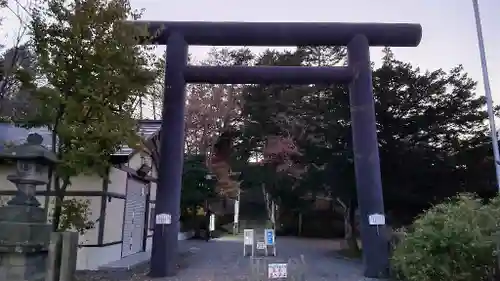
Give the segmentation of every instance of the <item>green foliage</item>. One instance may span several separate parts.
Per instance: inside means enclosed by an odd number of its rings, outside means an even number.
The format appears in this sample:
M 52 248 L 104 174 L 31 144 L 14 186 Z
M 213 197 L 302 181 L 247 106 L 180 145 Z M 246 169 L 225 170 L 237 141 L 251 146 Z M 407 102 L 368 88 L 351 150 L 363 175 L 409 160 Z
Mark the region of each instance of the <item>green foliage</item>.
M 151 56 L 147 49 L 138 46 L 138 37 L 147 36 L 145 28 L 139 28 L 125 23 L 124 20 L 140 18 L 140 13 L 132 10 L 127 0 L 85 0 L 81 1 L 45 0 L 33 10 L 31 24 L 32 44 L 37 56 L 37 64 L 43 83 L 31 84 L 31 101 L 36 107 L 30 114 L 16 121 L 27 127 L 45 127 L 52 131 L 52 149 L 62 161 L 55 171 L 54 187 L 57 197 L 54 213 L 54 228 L 59 225 L 59 218 L 64 200 L 64 191 L 71 183 L 71 178 L 81 174 L 97 174 L 104 177 L 110 164 L 110 156 L 125 144 L 135 149 L 139 144 L 134 117 L 135 104 L 155 79 L 156 72 L 150 69 Z
M 193 214 L 199 213 L 198 211 L 200 206 L 204 206 L 206 200 L 212 198 L 215 194 L 214 190 L 215 182 L 206 178 L 209 172 L 206 166 L 204 155 L 188 155 L 184 161 L 184 165 L 182 183 L 181 209 L 184 214 L 188 213 Z
M 96 223 L 90 219 L 92 214 L 91 209 L 91 201 L 87 199 L 78 199 L 72 198 L 63 200 L 61 213 L 59 220 L 58 231 L 76 231 L 81 234 L 83 234 L 90 229 L 93 229 Z M 8 201 L 12 200 L 13 196 L 0 196 L 0 206 L 6 205 Z M 51 218 L 54 214 L 52 208 L 52 212 L 50 215 Z M 56 198 L 53 198 L 53 202 L 55 202 Z
M 30 90 L 33 86 L 36 75 L 36 59 L 29 45 L 17 45 L 4 51 L 0 55 L 0 122 L 11 122 L 25 115 L 34 108 L 29 101 Z
M 79 200 L 74 198 L 72 199 L 67 199 L 63 200 L 62 205 L 62 210 L 59 223 L 59 227 L 58 231 L 62 231 L 75 230 L 81 234 L 83 234 L 88 230 L 94 228 L 94 222 L 90 220 L 90 216 L 92 215 L 90 207 L 90 200 Z
M 47 9 L 34 11 L 32 23 L 33 44 L 38 56 L 38 64 L 49 85 L 34 91 L 34 98 L 39 106 L 35 114 L 21 121 L 32 126 L 46 126 L 53 130 L 58 139 L 57 151 L 64 164 L 58 168 L 58 175 L 65 179 L 83 173 L 89 172 L 103 174 L 109 164 L 109 156 L 125 143 L 133 147 L 138 144 L 133 116 L 135 102 L 155 77 L 148 69 L 149 56 L 137 43 L 135 36 L 141 35 L 141 30 L 124 24 L 123 20 L 140 16 L 136 12 L 132 11 L 127 1 L 116 0 L 112 1 L 96 0 L 78 1 L 70 3 L 60 0 L 46 0 Z
M 381 171 L 384 190 L 384 203 L 387 210 L 397 214 L 390 223 L 399 224 L 410 223 L 416 215 L 430 206 L 460 192 L 474 192 L 483 197 L 493 196 L 495 192 L 493 160 L 488 135 L 487 116 L 484 106 L 484 98 L 477 96 L 475 92 L 476 83 L 469 78 L 461 66 L 446 72 L 440 69 L 432 71 L 422 71 L 408 63 L 396 60 L 390 49 L 386 48 L 382 66 L 373 70 L 373 79 Z M 277 173 L 262 173 L 259 179 L 266 184 L 273 196 L 282 197 L 282 207 L 297 206 L 297 202 L 292 199 L 309 193 L 337 197 L 346 203 L 356 196 L 348 88 L 342 85 L 311 85 L 305 86 L 277 85 L 248 86 L 244 89 L 242 143 L 236 148 L 253 155 L 260 155 L 266 136 L 275 135 L 292 137 L 303 155 L 295 160 L 308 168 L 299 180 Z M 259 57 L 256 64 L 285 65 L 335 65 L 344 63 L 345 50 L 337 48 L 308 48 L 291 51 L 267 51 Z M 249 180 L 257 181 L 253 174 Z M 242 177 L 247 181 L 245 172 Z
M 457 197 L 433 207 L 415 221 L 413 225 L 399 245 L 395 249 L 392 261 L 395 271 L 399 278 L 406 281 L 440 281 L 444 280 L 461 281 L 470 281 L 487 280 L 491 275 L 496 263 L 496 254 L 495 233 L 500 222 L 500 198 L 498 197 L 488 204 L 483 204 L 481 200 L 468 194 L 462 194 Z

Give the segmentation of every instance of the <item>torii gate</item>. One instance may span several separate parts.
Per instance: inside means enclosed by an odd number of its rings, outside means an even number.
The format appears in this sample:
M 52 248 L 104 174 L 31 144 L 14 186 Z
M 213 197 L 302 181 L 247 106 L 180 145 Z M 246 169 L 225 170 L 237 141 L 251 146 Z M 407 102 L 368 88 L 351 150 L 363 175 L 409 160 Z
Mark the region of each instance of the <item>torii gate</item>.
M 386 23 L 310 23 L 188 22 L 155 22 L 135 21 L 131 23 L 142 26 L 147 25 L 150 33 L 155 38 L 143 44 L 153 44 L 168 45 L 166 64 L 164 100 L 163 104 L 159 172 L 159 182 L 156 197 L 156 212 L 173 218 L 170 224 L 156 224 L 154 231 L 150 275 L 154 277 L 175 276 L 178 245 L 181 187 L 184 151 L 184 137 L 185 89 L 186 83 L 239 84 L 265 84 L 278 83 L 291 84 L 342 83 L 349 84 L 356 182 L 361 222 L 361 236 L 363 247 L 364 276 L 369 277 L 378 277 L 387 275 L 389 265 L 388 240 L 378 226 L 369 224 L 368 217 L 373 214 L 384 214 L 377 136 L 369 52 L 369 46 L 415 47 L 421 42 L 422 30 L 420 24 Z M 187 66 L 188 45 L 239 46 L 348 46 L 348 67 L 259 66 L 250 67 L 244 66 Z

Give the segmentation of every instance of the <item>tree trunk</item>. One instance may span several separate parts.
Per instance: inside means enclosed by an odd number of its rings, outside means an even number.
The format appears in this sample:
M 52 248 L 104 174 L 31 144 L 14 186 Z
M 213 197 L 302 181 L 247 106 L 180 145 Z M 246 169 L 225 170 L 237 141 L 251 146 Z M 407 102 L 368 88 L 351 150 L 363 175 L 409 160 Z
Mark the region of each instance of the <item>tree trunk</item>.
M 56 196 L 55 204 L 52 219 L 52 230 L 53 232 L 57 232 L 59 230 L 60 218 L 60 217 L 62 213 L 62 201 L 63 199 L 58 196 Z
M 360 254 L 360 249 L 358 245 L 356 231 L 356 220 L 355 215 L 356 205 L 355 199 L 351 199 L 348 205 L 346 206 L 344 214 L 344 220 L 345 234 L 344 238 L 348 247 L 349 251 L 354 254 Z
M 63 210 L 62 208 L 66 190 L 69 185 L 69 179 L 63 180 L 62 184 L 61 186 L 60 178 L 56 175 L 54 178 L 54 185 L 55 189 L 56 197 L 53 214 L 52 217 L 52 228 L 53 232 L 55 232 L 59 231 L 60 220 Z M 66 229 L 61 230 L 65 232 Z
M 52 216 L 52 231 L 57 232 L 59 228 L 61 213 L 62 215 L 62 206 L 65 194 L 65 190 L 68 184 L 69 184 L 69 180 L 65 181 L 61 187 L 60 178 L 55 169 L 50 171 L 51 175 L 51 180 L 53 177 L 54 185 L 54 189 L 56 197 L 54 209 Z M 59 160 L 61 158 L 61 142 L 58 142 L 57 136 L 60 123 L 62 118 L 64 114 L 65 104 L 60 102 L 58 109 L 56 118 L 54 120 L 54 124 L 51 131 L 51 148 L 52 152 L 56 154 Z
M 60 217 L 62 213 L 62 202 L 64 198 L 64 194 L 62 194 L 61 190 L 60 181 L 59 177 L 55 174 L 54 179 L 55 199 L 55 203 L 52 215 L 52 230 L 53 232 L 57 232 L 59 228 L 60 221 Z
M 347 205 L 340 198 L 336 198 L 337 203 L 342 207 L 342 211 L 344 219 L 344 237 L 345 245 L 347 249 L 350 253 L 354 255 L 359 255 L 360 251 L 357 241 L 356 230 L 356 220 L 355 216 L 356 204 L 356 199 L 350 199 Z
M 280 214 L 281 210 L 279 206 L 280 206 L 279 202 L 281 202 L 278 197 L 277 203 L 276 201 L 275 206 L 275 222 L 274 227 L 276 232 L 280 231 L 281 229 L 280 218 Z

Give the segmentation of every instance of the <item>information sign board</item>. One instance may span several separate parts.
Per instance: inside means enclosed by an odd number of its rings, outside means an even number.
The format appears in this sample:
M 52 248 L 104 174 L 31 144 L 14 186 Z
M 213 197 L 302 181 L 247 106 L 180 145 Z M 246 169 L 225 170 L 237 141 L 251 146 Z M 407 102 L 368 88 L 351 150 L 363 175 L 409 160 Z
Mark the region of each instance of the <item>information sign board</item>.
M 287 278 L 287 263 L 272 263 L 268 264 L 268 279 L 276 279 Z

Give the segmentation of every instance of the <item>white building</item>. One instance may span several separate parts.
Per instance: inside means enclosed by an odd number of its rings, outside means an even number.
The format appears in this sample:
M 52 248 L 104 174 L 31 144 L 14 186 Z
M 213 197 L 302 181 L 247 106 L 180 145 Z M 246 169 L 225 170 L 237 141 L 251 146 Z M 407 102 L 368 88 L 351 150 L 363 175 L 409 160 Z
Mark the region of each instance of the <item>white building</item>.
M 72 183 L 66 191 L 65 199 L 73 198 L 90 200 L 91 220 L 95 222 L 95 227 L 79 237 L 79 246 L 77 264 L 77 270 L 95 270 L 102 266 L 129 256 L 150 250 L 152 242 L 152 230 L 156 192 L 156 183 L 151 179 L 156 178 L 156 172 L 149 158 L 126 147 L 124 147 L 113 156 L 114 165 L 109 171 L 109 182 L 98 176 L 79 176 L 72 179 Z M 23 143 L 30 132 L 36 132 L 44 137 L 44 143 L 50 143 L 50 132 L 42 129 L 28 130 L 7 124 L 0 124 L 0 143 Z M 14 166 L 4 163 L 0 163 L 0 205 L 4 205 L 16 190 L 15 186 L 6 179 L 7 175 L 14 171 Z M 162 121 L 140 121 L 139 133 L 147 138 L 151 136 L 159 130 Z M 47 211 L 49 221 L 54 192 L 47 190 L 37 190 L 37 199 Z M 152 167 L 149 176 L 141 177 L 135 172 L 145 163 Z M 185 239 L 185 234 L 179 234 L 179 239 Z

